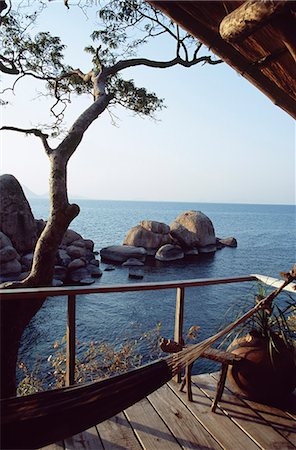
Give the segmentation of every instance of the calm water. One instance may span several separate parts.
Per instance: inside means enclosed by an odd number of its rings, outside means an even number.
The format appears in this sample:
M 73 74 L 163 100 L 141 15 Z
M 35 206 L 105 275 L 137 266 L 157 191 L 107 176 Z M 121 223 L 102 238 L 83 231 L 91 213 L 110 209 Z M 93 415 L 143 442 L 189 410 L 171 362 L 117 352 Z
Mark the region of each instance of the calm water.
M 182 212 L 192 209 L 201 211 L 211 218 L 218 238 L 233 236 L 238 240 L 238 248 L 225 248 L 210 256 L 202 256 L 190 262 L 160 263 L 146 267 L 143 282 L 219 277 L 237 276 L 258 273 L 279 277 L 279 271 L 289 271 L 295 261 L 295 206 L 289 205 L 202 204 L 188 203 L 99 201 L 94 200 L 78 200 L 82 212 L 70 227 L 95 243 L 95 249 L 99 251 L 103 247 L 115 244 L 121 244 L 127 231 L 144 219 L 155 220 L 169 224 Z M 118 342 L 127 336 L 138 337 L 142 331 L 152 329 L 158 322 L 162 322 L 162 336 L 173 337 L 175 302 L 175 290 L 157 292 L 114 294 L 78 297 L 77 316 L 77 336 L 80 342 L 85 342 L 93 339 L 100 341 Z M 185 306 L 185 329 L 198 324 L 201 328 L 201 339 L 212 334 L 232 319 L 242 305 L 252 305 L 251 283 L 186 289 Z M 31 366 L 36 359 L 40 359 L 46 371 L 46 359 L 52 352 L 52 346 L 54 341 L 63 337 L 65 333 L 66 315 L 66 302 L 64 298 L 52 298 L 47 300 L 43 307 L 34 318 L 24 334 L 19 358 Z M 104 272 L 98 284 L 108 284 L 129 283 L 127 268 L 118 267 L 113 272 Z M 35 218 L 48 218 L 48 208 L 46 200 L 30 200 Z M 195 364 L 195 373 L 212 369 L 211 363 L 201 360 Z

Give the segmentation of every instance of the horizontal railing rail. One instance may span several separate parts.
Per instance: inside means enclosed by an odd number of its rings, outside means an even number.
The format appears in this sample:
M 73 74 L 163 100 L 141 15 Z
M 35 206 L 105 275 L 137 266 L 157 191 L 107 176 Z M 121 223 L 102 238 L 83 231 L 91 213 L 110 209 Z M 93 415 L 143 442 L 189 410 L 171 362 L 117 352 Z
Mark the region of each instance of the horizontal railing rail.
M 65 383 L 67 387 L 75 383 L 76 334 L 76 295 L 116 293 L 159 290 L 170 289 L 176 289 L 176 302 L 175 317 L 174 340 L 181 344 L 183 341 L 183 326 L 185 295 L 185 289 L 194 287 L 246 282 L 255 281 L 260 281 L 266 284 L 275 285 L 279 280 L 261 275 L 252 275 L 233 277 L 166 281 L 162 282 L 134 283 L 119 285 L 74 286 L 25 288 L 23 289 L 0 289 L 0 301 L 19 299 L 27 300 L 48 297 L 56 297 L 67 296 L 68 300 L 66 336 L 66 376 Z M 180 381 L 180 375 L 177 380 Z
M 0 300 L 11 299 L 26 299 L 41 298 L 45 296 L 57 296 L 106 293 L 112 293 L 129 292 L 170 289 L 212 285 L 244 282 L 257 280 L 256 276 L 248 275 L 248 276 L 202 279 L 179 280 L 160 282 L 136 283 L 117 285 L 75 286 L 47 287 L 26 288 L 24 289 L 19 288 L 15 289 L 0 289 Z

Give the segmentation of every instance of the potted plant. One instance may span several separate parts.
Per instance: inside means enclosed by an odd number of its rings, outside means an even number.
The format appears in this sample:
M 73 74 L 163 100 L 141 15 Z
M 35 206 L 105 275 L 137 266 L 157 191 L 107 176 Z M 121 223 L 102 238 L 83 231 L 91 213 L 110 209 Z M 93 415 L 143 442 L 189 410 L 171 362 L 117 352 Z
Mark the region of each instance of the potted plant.
M 283 306 L 279 307 L 276 303 L 268 303 L 264 309 L 260 309 L 242 325 L 239 332 L 236 328 L 236 336 L 227 349 L 233 353 L 243 357 L 243 360 L 229 369 L 227 378 L 232 386 L 252 399 L 263 402 L 276 402 L 281 400 L 294 390 L 296 386 L 296 348 L 295 344 L 296 332 L 296 301 L 290 295 L 287 299 L 280 298 Z M 257 303 L 263 299 L 265 295 L 261 286 L 256 296 Z

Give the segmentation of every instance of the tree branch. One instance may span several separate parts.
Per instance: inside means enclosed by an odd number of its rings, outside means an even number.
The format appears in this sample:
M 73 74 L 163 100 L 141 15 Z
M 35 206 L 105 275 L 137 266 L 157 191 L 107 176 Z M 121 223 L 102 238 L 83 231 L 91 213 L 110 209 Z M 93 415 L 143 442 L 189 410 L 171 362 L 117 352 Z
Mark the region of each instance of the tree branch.
M 16 66 L 15 67 L 14 61 L 8 59 L 1 55 L 0 56 L 0 71 L 7 74 L 13 75 L 17 75 L 20 73 Z M 1 62 L 3 61 L 9 64 L 11 66 L 9 67 L 8 67 L 4 64 Z
M 197 55 L 203 44 L 200 42 L 199 42 L 197 46 L 197 47 L 194 52 L 193 59 L 196 59 L 197 57 Z
M 105 69 L 107 76 L 113 75 L 118 72 L 124 69 L 137 66 L 142 65 L 155 68 L 167 68 L 172 67 L 176 65 L 181 65 L 188 68 L 202 62 L 214 65 L 223 62 L 222 60 L 214 60 L 209 56 L 203 56 L 199 58 L 192 59 L 191 61 L 186 61 L 179 56 L 169 61 L 157 61 L 151 60 L 144 58 L 138 58 L 126 60 L 122 60 L 118 62 L 114 65 L 110 67 Z
M 155 18 L 146 14 L 142 11 L 141 13 L 142 17 L 146 18 L 146 19 L 156 23 L 157 25 L 161 27 L 169 34 L 175 39 L 178 40 L 178 36 L 167 26 L 159 20 L 158 15 L 158 13 L 159 11 L 152 7 L 154 14 Z M 177 26 L 178 28 L 178 25 Z
M 2 22 L 2 21 L 4 17 L 6 17 L 9 13 L 11 9 L 12 5 L 11 6 L 11 2 L 10 0 L 9 5 L 8 7 L 5 0 L 1 0 L 0 3 L 0 15 L 7 7 L 8 9 L 4 14 L 3 16 L 0 16 L 0 27 Z
M 102 73 L 94 77 L 93 75 L 93 80 L 95 93 L 94 94 L 96 99 L 93 104 L 86 109 L 78 118 L 74 123 L 70 130 L 68 134 L 56 149 L 63 153 L 66 159 L 69 159 L 76 149 L 81 141 L 85 132 L 88 128 L 99 115 L 106 109 L 113 97 L 113 94 L 107 94 L 105 90 L 106 74 L 105 75 L 105 68 Z
M 8 130 L 10 131 L 14 131 L 26 134 L 26 135 L 31 134 L 32 134 L 38 137 L 42 140 L 45 150 L 48 155 L 52 152 L 52 148 L 49 145 L 47 140 L 48 136 L 48 135 L 41 132 L 40 130 L 36 129 L 22 129 L 17 127 L 9 126 L 2 126 L 0 129 L 0 131 Z
M 177 24 L 177 46 L 176 53 L 176 57 L 179 57 L 180 47 L 181 43 L 180 45 L 180 38 L 179 27 Z
M 181 41 L 180 39 L 180 44 L 182 47 L 185 54 L 186 61 L 189 61 L 189 57 L 187 48 L 185 44 L 184 43 L 184 39 L 187 37 L 184 37 Z M 193 60 L 195 59 L 194 57 Z

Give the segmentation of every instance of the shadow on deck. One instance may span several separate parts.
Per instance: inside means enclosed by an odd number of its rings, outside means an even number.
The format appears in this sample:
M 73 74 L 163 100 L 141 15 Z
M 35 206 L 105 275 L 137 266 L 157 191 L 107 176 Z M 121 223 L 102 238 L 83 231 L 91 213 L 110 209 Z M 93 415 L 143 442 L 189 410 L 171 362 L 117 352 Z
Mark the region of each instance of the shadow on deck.
M 188 402 L 184 393 L 180 393 L 177 385 L 173 380 L 139 402 L 114 417 L 64 441 L 42 448 L 49 450 L 75 449 L 112 450 L 136 449 L 157 450 L 190 449 L 232 449 L 236 450 L 265 449 L 296 449 L 296 397 L 292 395 L 290 407 L 280 409 L 253 402 L 235 395 L 229 388 L 225 388 L 222 398 L 215 413 L 210 412 L 211 403 L 216 391 L 217 374 L 203 374 L 192 377 L 193 402 Z

